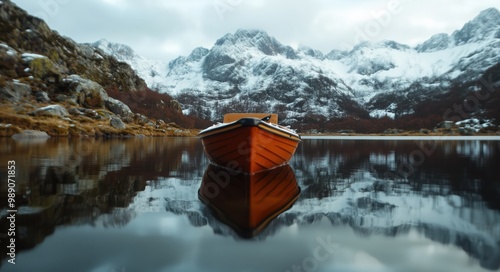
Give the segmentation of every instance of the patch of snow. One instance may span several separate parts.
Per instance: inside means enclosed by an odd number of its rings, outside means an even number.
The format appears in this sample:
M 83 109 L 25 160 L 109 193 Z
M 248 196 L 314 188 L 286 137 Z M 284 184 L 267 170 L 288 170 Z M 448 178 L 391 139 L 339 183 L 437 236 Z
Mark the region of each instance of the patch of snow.
M 2 43 L 0 43 L 0 48 L 2 48 L 6 50 L 7 51 L 6 53 L 11 56 L 17 56 L 17 54 L 18 54 L 16 50 L 6 44 Z
M 369 113 L 372 118 L 377 118 L 388 117 L 392 119 L 396 118 L 395 117 L 395 113 L 385 110 L 374 110 Z
M 47 57 L 43 55 L 32 53 L 23 53 L 21 56 L 24 62 L 29 62 L 35 59 L 40 59 L 44 58 L 47 59 Z

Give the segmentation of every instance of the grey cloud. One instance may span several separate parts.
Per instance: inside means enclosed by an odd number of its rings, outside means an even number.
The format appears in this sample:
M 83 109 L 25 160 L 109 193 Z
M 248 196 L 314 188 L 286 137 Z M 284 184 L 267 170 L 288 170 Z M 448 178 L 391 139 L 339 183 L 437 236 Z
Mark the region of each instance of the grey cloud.
M 216 40 L 227 33 L 231 33 L 241 28 L 263 29 L 283 43 L 289 45 L 303 45 L 318 49 L 326 53 L 333 49 L 348 49 L 347 46 L 353 46 L 357 36 L 363 36 L 375 41 L 382 40 L 394 40 L 401 43 L 418 43 L 439 32 L 451 33 L 476 16 L 480 11 L 490 7 L 500 8 L 499 0 L 462 0 L 458 1 L 446 0 L 439 1 L 425 0 L 420 1 L 408 0 L 374 0 L 370 1 L 314 0 L 307 1 L 297 0 L 195 0 L 183 1 L 147 0 L 143 1 L 123 0 L 91 0 L 87 1 L 65 0 L 12 0 L 30 13 L 46 18 L 49 25 L 61 33 L 79 42 L 91 42 L 103 38 L 113 42 L 128 44 L 144 57 L 170 60 L 180 55 L 186 55 L 197 46 L 211 47 Z M 372 15 L 383 12 L 395 2 L 400 4 L 400 12 L 391 16 L 389 23 L 380 23 Z M 375 35 L 366 35 L 367 29 L 371 30 Z M 420 24 L 414 22 L 421 20 Z

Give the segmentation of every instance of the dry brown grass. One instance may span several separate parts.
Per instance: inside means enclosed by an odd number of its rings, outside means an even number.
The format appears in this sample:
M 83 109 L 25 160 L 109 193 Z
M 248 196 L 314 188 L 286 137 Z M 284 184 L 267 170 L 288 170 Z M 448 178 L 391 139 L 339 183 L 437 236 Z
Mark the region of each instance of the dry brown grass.
M 0 137 L 2 137 L 11 136 L 16 134 L 22 132 L 22 129 L 17 126 L 11 125 L 7 126 L 0 126 Z
M 0 127 L 0 136 L 8 137 L 26 130 L 35 130 L 44 131 L 51 136 L 56 137 L 64 137 L 68 136 L 73 137 L 91 136 L 92 137 L 119 137 L 140 135 L 149 136 L 196 136 L 199 130 L 187 130 L 179 128 L 176 124 L 162 124 L 159 126 L 154 126 L 132 123 L 127 123 L 125 130 L 119 130 L 111 126 L 109 120 L 97 120 L 84 116 L 70 116 L 70 120 L 64 120 L 58 117 L 42 116 L 32 116 L 27 114 L 37 107 L 28 104 L 24 105 L 2 104 L 2 109 L 0 112 Z M 40 103 L 35 106 L 45 106 Z M 102 114 L 109 114 L 107 111 Z
M 18 114 L 14 112 L 13 108 L 6 107 L 8 108 L 3 108 L 0 112 L 0 123 L 7 125 L 11 125 L 13 128 L 8 130 L 4 130 L 1 136 L 11 136 L 24 130 L 38 130 L 47 132 L 50 136 L 68 136 L 68 127 L 69 129 L 68 121 L 65 121 L 58 118 L 42 117 L 35 117 L 27 115 Z

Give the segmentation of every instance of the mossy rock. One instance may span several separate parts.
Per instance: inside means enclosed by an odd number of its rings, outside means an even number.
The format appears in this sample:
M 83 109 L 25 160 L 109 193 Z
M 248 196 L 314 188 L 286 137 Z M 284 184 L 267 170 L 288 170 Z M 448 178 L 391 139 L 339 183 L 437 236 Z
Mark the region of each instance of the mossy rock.
M 35 78 L 38 78 L 43 79 L 50 76 L 55 76 L 59 81 L 60 75 L 60 74 L 57 69 L 53 62 L 50 59 L 46 58 L 36 58 L 32 60 L 31 60 L 29 64 L 29 67 L 32 74 Z
M 96 110 L 97 114 L 100 116 L 101 120 L 107 120 L 112 118 L 116 116 L 111 112 L 106 110 L 98 109 L 100 110 Z

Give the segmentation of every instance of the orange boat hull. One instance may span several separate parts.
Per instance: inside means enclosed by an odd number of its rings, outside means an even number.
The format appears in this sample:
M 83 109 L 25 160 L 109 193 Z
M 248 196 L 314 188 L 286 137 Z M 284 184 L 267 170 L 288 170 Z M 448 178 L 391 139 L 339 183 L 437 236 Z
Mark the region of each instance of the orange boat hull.
M 269 124 L 254 118 L 244 118 L 238 121 L 200 132 L 199 136 L 201 139 L 205 152 L 209 158 L 214 164 L 237 171 L 241 171 L 247 173 L 254 173 L 279 166 L 288 162 L 295 152 L 301 138 L 296 134 Z
M 211 165 L 206 169 L 198 194 L 199 198 L 215 212 L 215 216 L 221 221 L 232 228 L 242 237 L 252 237 L 260 233 L 272 220 L 291 207 L 300 195 L 300 188 L 297 183 L 294 173 L 290 166 L 286 165 L 251 175 L 244 173 L 239 173 L 217 166 Z

